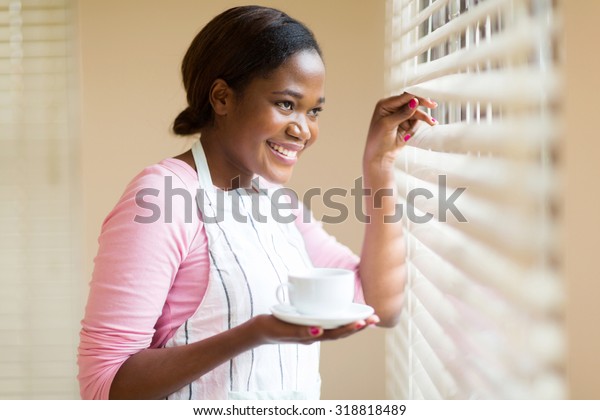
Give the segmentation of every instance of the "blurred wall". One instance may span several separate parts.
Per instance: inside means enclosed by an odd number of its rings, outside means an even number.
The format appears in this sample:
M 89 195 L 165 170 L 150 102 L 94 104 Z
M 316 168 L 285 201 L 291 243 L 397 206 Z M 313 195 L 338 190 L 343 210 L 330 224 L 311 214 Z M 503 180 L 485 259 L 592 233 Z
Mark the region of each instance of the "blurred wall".
M 82 183 L 84 192 L 85 260 L 83 283 L 87 285 L 97 247 L 97 237 L 103 219 L 115 204 L 129 180 L 144 167 L 185 151 L 190 142 L 176 137 L 169 132 L 172 121 L 185 104 L 179 69 L 182 58 L 193 37 L 208 20 L 228 7 L 250 3 L 241 1 L 155 0 L 87 0 L 78 2 L 82 93 Z M 337 0 L 305 0 L 301 1 L 257 1 L 253 3 L 279 8 L 305 23 L 315 32 L 324 52 L 327 74 L 325 111 L 322 115 L 320 141 L 304 155 L 295 172 L 291 185 L 300 195 L 309 188 L 352 187 L 354 179 L 360 176 L 363 144 L 374 104 L 384 94 L 383 81 L 384 23 L 385 1 Z M 322 346 L 323 399 L 384 399 L 384 366 L 383 331 L 372 329 L 342 342 L 326 343 Z M 345 223 L 325 227 L 358 254 L 362 238 L 362 227 L 353 217 Z M 324 210 L 315 203 L 314 212 L 320 216 Z M 347 204 L 352 206 L 352 199 L 348 196 Z
M 585 0 L 564 0 L 560 3 L 564 10 L 565 74 L 565 99 L 566 123 L 561 150 L 561 161 L 564 170 L 563 201 L 564 232 L 562 245 L 565 277 L 567 281 L 567 299 L 568 372 L 570 399 L 600 399 L 600 269 L 598 256 L 600 232 L 600 138 L 596 124 L 598 102 L 600 95 L 600 57 L 594 44 L 600 37 L 600 27 L 597 20 L 600 15 L 600 2 Z

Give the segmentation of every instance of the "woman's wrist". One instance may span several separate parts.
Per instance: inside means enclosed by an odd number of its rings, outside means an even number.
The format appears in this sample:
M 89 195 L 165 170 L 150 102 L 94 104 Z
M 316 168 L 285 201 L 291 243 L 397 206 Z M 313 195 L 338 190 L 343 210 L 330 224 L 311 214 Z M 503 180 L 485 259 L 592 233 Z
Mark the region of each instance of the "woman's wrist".
M 369 188 L 375 191 L 390 188 L 394 188 L 395 184 L 394 164 L 393 161 L 383 160 L 371 160 L 363 162 L 363 183 L 365 188 Z
M 250 349 L 256 347 L 269 343 L 269 339 L 266 333 L 264 323 L 264 316 L 255 316 L 247 321 L 236 328 L 240 330 L 239 332 L 243 335 L 244 339 L 248 344 Z

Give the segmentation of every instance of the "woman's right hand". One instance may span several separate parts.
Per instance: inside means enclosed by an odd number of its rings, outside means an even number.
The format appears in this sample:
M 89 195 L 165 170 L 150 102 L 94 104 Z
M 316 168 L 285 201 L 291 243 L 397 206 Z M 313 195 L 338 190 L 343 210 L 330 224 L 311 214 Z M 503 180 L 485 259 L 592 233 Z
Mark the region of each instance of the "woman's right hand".
M 301 344 L 311 344 L 318 341 L 336 340 L 350 336 L 362 330 L 371 325 L 375 325 L 380 321 L 378 315 L 373 315 L 363 320 L 356 321 L 338 328 L 325 330 L 321 327 L 315 326 L 305 326 L 292 324 L 282 321 L 271 315 L 260 315 L 251 319 L 248 326 L 253 329 L 256 335 L 260 340 L 262 344 L 296 343 Z

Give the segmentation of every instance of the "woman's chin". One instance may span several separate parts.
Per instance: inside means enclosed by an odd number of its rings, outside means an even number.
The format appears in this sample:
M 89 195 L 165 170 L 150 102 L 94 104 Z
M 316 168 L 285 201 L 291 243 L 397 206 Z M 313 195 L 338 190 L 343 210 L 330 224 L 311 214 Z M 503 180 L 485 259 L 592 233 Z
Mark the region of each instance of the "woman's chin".
M 259 175 L 268 182 L 275 185 L 285 185 L 291 179 L 292 171 L 290 170 L 284 173 L 282 172 L 275 173 L 271 172 L 264 174 Z

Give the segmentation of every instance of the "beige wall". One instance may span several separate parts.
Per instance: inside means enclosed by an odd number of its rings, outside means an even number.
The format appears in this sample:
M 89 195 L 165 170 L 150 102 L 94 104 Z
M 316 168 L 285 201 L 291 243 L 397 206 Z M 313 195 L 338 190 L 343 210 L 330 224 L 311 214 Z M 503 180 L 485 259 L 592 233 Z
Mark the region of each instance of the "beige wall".
M 97 249 L 97 237 L 102 220 L 116 202 L 127 182 L 145 166 L 186 150 L 188 143 L 168 133 L 172 120 L 184 106 L 184 93 L 180 83 L 179 66 L 184 53 L 195 34 L 209 19 L 228 7 L 249 3 L 238 1 L 171 0 L 167 1 L 125 0 L 86 0 L 79 3 L 82 87 L 82 183 L 84 187 L 85 267 L 86 283 L 92 270 L 92 261 Z M 309 188 L 352 187 L 354 179 L 359 176 L 363 143 L 374 104 L 383 94 L 384 1 L 340 0 L 304 0 L 300 1 L 258 1 L 254 3 L 280 8 L 308 24 L 315 33 L 324 51 L 328 75 L 326 89 L 327 100 L 321 122 L 320 142 L 304 156 L 296 171 L 291 186 L 301 194 Z M 322 356 L 323 397 L 338 399 L 384 399 L 383 331 L 371 330 L 343 342 L 323 344 Z M 361 226 L 355 220 L 326 228 L 358 253 L 362 236 Z M 323 210 L 315 207 L 316 214 Z
M 570 384 L 570 397 L 577 399 L 600 399 L 600 269 L 598 256 L 600 232 L 600 163 L 600 140 L 597 123 L 597 108 L 600 95 L 600 56 L 594 44 L 600 37 L 600 27 L 597 19 L 600 14 L 600 2 L 585 0 L 562 0 L 565 13 L 566 74 L 565 105 L 567 122 L 565 133 L 561 140 L 562 162 L 565 172 L 564 197 L 564 240 L 562 245 L 568 297 L 567 318 L 569 354 L 568 361 L 568 373 Z

